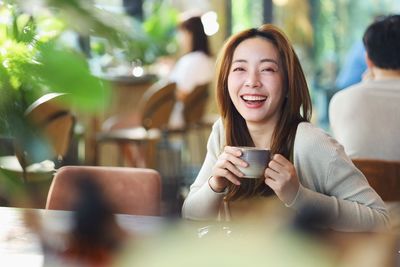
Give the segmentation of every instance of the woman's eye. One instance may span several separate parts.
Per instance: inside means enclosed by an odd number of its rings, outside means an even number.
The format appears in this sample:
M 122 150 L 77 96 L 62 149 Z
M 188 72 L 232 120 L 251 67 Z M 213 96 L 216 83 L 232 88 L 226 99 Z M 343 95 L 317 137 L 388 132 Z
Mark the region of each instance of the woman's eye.
M 275 72 L 277 71 L 273 68 L 265 68 L 263 69 L 262 70 L 262 71 L 271 72 Z
M 235 67 L 234 69 L 233 67 L 233 72 L 238 71 L 244 71 L 244 68 L 240 67 Z

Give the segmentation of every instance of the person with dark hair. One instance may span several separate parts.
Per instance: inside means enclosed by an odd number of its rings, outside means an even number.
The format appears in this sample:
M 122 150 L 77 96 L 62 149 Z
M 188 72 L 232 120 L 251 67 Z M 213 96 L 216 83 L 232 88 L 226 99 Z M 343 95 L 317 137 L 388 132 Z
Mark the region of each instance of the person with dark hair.
M 350 49 L 346 55 L 344 63 L 339 72 L 335 82 L 336 88 L 339 90 L 347 88 L 355 84 L 360 82 L 365 79 L 370 79 L 370 74 L 367 67 L 365 56 L 366 50 L 363 41 L 360 39 L 355 42 Z M 373 21 L 378 21 L 381 17 L 381 15 L 376 15 Z
M 184 218 L 199 220 L 218 219 L 219 215 L 234 219 L 241 218 L 243 213 L 267 199 L 275 199 L 297 213 L 305 207 L 330 215 L 323 227 L 347 231 L 371 231 L 387 228 L 389 223 L 386 209 L 382 200 L 369 185 L 365 177 L 352 163 L 338 143 L 326 133 L 309 122 L 311 115 L 311 100 L 305 77 L 298 58 L 288 39 L 282 31 L 272 24 L 266 24 L 256 29 L 250 29 L 237 33 L 227 40 L 218 58 L 216 87 L 217 101 L 221 118 L 214 124 L 208 143 L 205 161 L 184 202 L 182 212 Z M 243 178 L 243 174 L 237 166 L 247 167 L 248 163 L 241 159 L 241 151 L 237 146 L 246 146 L 270 149 L 272 156 L 262 178 L 256 179 Z
M 344 147 L 347 154 L 352 158 L 368 158 L 395 161 L 400 161 L 400 122 L 399 118 L 400 106 L 400 15 L 392 15 L 381 17 L 372 23 L 366 30 L 363 37 L 363 41 L 366 49 L 366 61 L 370 78 L 335 94 L 331 100 L 329 114 L 331 127 L 333 134 Z M 398 219 L 393 221 L 393 227 L 400 228 L 400 206 L 395 213 Z
M 200 16 L 194 16 L 186 19 L 182 20 L 178 26 L 178 37 L 180 49 L 183 55 L 176 63 L 171 72 L 169 79 L 177 83 L 177 92 L 176 94 L 178 102 L 175 106 L 170 121 L 170 126 L 173 128 L 178 128 L 183 126 L 184 122 L 182 113 L 183 105 L 181 102 L 196 86 L 206 84 L 212 80 L 214 72 L 214 61 L 209 47 L 208 38 L 204 31 L 204 28 Z

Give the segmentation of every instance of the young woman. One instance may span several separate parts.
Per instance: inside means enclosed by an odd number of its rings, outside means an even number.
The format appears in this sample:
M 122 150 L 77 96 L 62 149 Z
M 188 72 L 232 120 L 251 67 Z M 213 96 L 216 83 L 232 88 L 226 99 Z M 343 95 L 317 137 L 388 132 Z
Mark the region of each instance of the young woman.
M 369 185 L 362 173 L 354 166 L 343 150 L 342 146 L 324 132 L 308 122 L 311 116 L 311 101 L 304 74 L 296 54 L 286 36 L 275 26 L 267 24 L 257 29 L 250 29 L 234 35 L 227 41 L 220 54 L 217 66 L 217 97 L 221 118 L 213 127 L 208 143 L 208 151 L 202 167 L 183 205 L 183 217 L 191 219 L 216 219 L 221 210 L 235 217 L 235 205 L 243 200 L 264 198 L 273 195 L 277 196 L 286 206 L 296 211 L 301 211 L 304 207 L 330 216 L 325 226 L 333 229 L 349 231 L 368 231 L 388 227 L 388 216 L 385 206 L 381 199 Z M 236 165 L 248 166 L 240 157 L 241 153 L 237 146 L 252 146 L 270 149 L 273 156 L 265 171 L 262 179 L 241 178 L 243 174 L 239 170 Z
M 194 16 L 186 19 L 181 22 L 178 27 L 178 39 L 180 48 L 183 55 L 174 66 L 170 75 L 170 80 L 176 82 L 177 88 L 176 94 L 178 102 L 177 102 L 171 115 L 169 126 L 172 128 L 179 128 L 184 126 L 183 112 L 183 104 L 181 103 L 185 98 L 196 86 L 210 83 L 214 75 L 214 69 L 215 62 L 211 54 L 209 47 L 207 35 L 205 34 L 203 25 L 200 16 Z

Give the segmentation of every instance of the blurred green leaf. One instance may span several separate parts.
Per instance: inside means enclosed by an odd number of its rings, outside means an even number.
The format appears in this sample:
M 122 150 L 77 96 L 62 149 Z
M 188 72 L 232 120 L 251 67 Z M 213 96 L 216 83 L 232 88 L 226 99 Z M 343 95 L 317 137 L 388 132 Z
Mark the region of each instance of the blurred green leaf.
M 112 43 L 117 46 L 123 46 L 124 41 L 127 39 L 133 39 L 134 37 L 129 31 L 128 27 L 124 26 L 121 18 L 98 8 L 94 5 L 92 1 L 68 0 L 47 0 L 46 2 L 47 6 L 55 10 L 56 16 L 64 21 L 70 28 L 84 36 L 94 35 L 106 38 Z
M 30 64 L 30 72 L 40 77 L 42 82 L 48 86 L 51 91 L 69 93 L 69 101 L 78 108 L 88 111 L 93 111 L 104 108 L 107 105 L 110 98 L 110 89 L 109 84 L 92 75 L 85 60 L 82 55 L 73 52 L 68 50 L 63 50 L 59 49 L 53 45 L 49 44 L 39 47 L 40 57 L 38 58 L 39 64 Z
M 153 63 L 160 57 L 174 53 L 177 47 L 175 38 L 176 34 L 176 29 L 178 21 L 178 11 L 174 8 L 164 1 L 153 1 L 145 5 L 146 14 L 145 19 L 143 22 L 133 19 L 132 22 L 132 28 L 135 34 L 135 41 L 130 43 L 127 48 L 126 53 L 128 61 L 133 61 L 138 59 L 145 65 Z

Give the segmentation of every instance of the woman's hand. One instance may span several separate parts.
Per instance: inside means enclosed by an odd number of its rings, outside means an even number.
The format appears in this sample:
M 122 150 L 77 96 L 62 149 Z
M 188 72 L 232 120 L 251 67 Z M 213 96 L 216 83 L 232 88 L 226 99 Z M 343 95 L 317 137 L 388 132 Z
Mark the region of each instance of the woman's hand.
M 235 165 L 239 165 L 245 167 L 248 165 L 245 161 L 239 158 L 242 154 L 241 150 L 235 147 L 226 146 L 223 151 L 218 158 L 218 159 L 212 170 L 212 176 L 209 180 L 209 184 L 212 189 L 217 192 L 221 192 L 227 187 L 229 183 L 232 183 L 240 186 L 240 182 L 238 178 L 244 175 Z
M 272 188 L 281 201 L 282 201 L 286 204 L 291 204 L 296 196 L 300 185 L 299 181 L 294 165 L 288 160 L 283 156 L 279 154 L 275 154 L 269 163 L 267 168 L 264 173 L 265 178 L 265 182 L 268 186 Z

